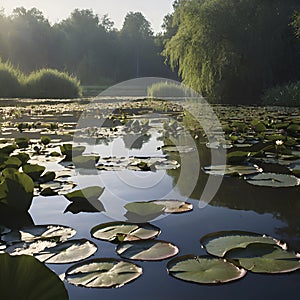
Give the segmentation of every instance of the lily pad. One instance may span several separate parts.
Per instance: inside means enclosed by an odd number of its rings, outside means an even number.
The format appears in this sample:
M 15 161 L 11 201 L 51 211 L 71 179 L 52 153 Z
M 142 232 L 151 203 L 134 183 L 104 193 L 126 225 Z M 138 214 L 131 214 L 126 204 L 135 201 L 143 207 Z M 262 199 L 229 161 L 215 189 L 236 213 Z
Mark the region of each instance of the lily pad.
M 73 228 L 61 225 L 54 225 L 39 225 L 27 227 L 19 230 L 14 230 L 2 236 L 2 240 L 9 243 L 22 241 L 25 242 L 32 242 L 38 240 L 53 240 L 57 242 L 61 242 L 66 240 L 70 238 L 76 234 L 76 232 Z
M 295 176 L 291 175 L 284 174 L 270 173 L 263 173 L 259 174 L 248 177 L 245 178 L 246 182 L 250 184 L 258 186 L 275 187 L 288 187 L 299 186 L 300 184 L 300 179 Z
M 121 244 L 117 246 L 116 250 L 118 255 L 120 255 L 122 258 L 136 260 L 148 261 L 152 261 L 163 260 L 175 256 L 179 251 L 178 247 L 170 243 L 165 241 L 155 240 L 144 240 L 146 241 L 141 240 L 141 241 L 130 242 L 126 242 Z
M 68 295 L 65 286 L 58 276 L 43 264 L 33 257 L 27 255 L 15 256 L 11 256 L 5 253 L 6 254 L 0 254 L 0 263 L 1 267 L 0 272 L 0 281 L 1 297 L 4 299 L 41 299 L 39 300 L 55 299 L 68 300 Z
M 203 171 L 207 174 L 212 175 L 227 176 L 225 175 L 232 176 L 240 176 L 252 174 L 256 174 L 262 172 L 263 170 L 256 165 L 214 165 L 216 166 L 211 166 L 203 167 Z
M 88 260 L 84 262 L 76 264 L 68 269 L 65 274 L 65 278 L 68 283 L 78 286 L 93 288 L 116 288 L 121 287 L 126 284 L 136 279 L 141 276 L 143 272 L 142 268 L 132 263 L 127 262 L 111 258 L 101 258 L 97 259 Z
M 255 273 L 285 273 L 300 269 L 300 264 L 299 255 L 292 252 L 289 252 L 275 245 L 260 243 L 249 244 L 246 248 L 240 248 L 234 249 L 230 251 L 226 254 L 226 258 L 234 259 L 234 260 L 238 261 L 239 265 L 248 270 Z
M 205 248 L 208 253 L 219 257 L 223 257 L 229 251 L 236 248 L 246 248 L 250 244 L 255 243 L 259 243 L 275 245 L 280 245 L 284 247 L 279 241 L 271 237 L 250 232 L 242 231 L 219 231 L 221 232 L 216 232 L 206 235 L 201 238 L 200 242 Z
M 58 264 L 64 264 L 79 261 L 87 258 L 93 255 L 97 250 L 97 246 L 89 240 L 85 239 L 80 239 L 76 240 L 69 240 L 59 244 L 53 247 L 48 247 L 43 250 L 35 255 L 36 258 L 45 263 Z
M 25 173 L 32 178 L 33 181 L 38 181 L 42 173 L 44 172 L 45 168 L 44 166 L 41 166 L 37 164 L 26 164 L 22 166 L 23 172 Z
M 91 229 L 91 234 L 94 238 L 108 241 L 113 242 L 117 241 L 118 242 L 134 241 L 141 240 L 152 239 L 160 234 L 160 230 L 159 228 L 148 223 L 140 224 L 131 223 L 123 222 L 110 222 L 102 224 L 96 226 Z
M 92 186 L 80 190 L 76 190 L 67 194 L 64 194 L 64 198 L 65 196 L 69 201 L 73 202 L 90 201 L 97 200 L 101 195 L 104 191 L 104 188 L 97 186 Z
M 90 169 L 96 168 L 96 164 L 99 159 L 99 156 L 91 156 L 83 155 L 85 156 L 80 156 L 74 157 L 73 156 L 72 161 L 77 168 L 81 168 Z
M 165 213 L 174 213 L 174 214 L 178 213 L 182 213 L 190 211 L 193 209 L 193 205 L 190 203 L 182 201 L 176 200 L 151 200 L 153 201 L 149 201 L 149 203 L 153 203 L 157 205 L 162 205 L 165 207 L 164 212 Z
M 239 268 L 233 264 L 223 259 L 218 258 L 214 258 L 206 256 L 198 256 L 188 255 L 186 256 L 182 256 L 171 260 L 167 265 L 167 269 L 169 274 L 175 278 L 190 282 L 201 284 L 217 284 L 224 283 L 236 280 L 241 278 L 245 276 L 247 272 L 243 269 Z
M 28 211 L 31 205 L 33 197 L 34 184 L 31 178 L 27 175 L 23 173 L 19 172 L 13 168 L 5 168 L 2 173 L 2 177 L 0 183 L 0 202 L 8 206 L 18 210 L 24 212 Z
M 159 216 L 164 213 L 166 206 L 148 202 L 130 202 L 132 203 L 127 203 L 124 207 L 127 211 L 125 215 L 129 221 L 134 222 L 140 222 L 138 223 L 146 222 L 153 219 L 157 218 Z

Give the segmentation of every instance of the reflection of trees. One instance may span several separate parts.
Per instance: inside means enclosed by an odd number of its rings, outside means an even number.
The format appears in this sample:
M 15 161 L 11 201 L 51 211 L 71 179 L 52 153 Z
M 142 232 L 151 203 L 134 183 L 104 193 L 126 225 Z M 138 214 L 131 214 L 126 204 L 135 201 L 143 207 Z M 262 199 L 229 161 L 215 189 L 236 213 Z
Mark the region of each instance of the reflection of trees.
M 300 250 L 300 216 L 299 187 L 289 188 L 280 188 L 262 187 L 254 186 L 249 184 L 241 178 L 233 177 L 225 177 L 214 198 L 210 203 L 211 206 L 222 207 L 228 208 L 234 210 L 253 211 L 259 214 L 264 214 L 268 213 L 273 215 L 273 217 L 287 224 L 274 230 L 280 238 L 288 242 L 291 248 Z M 186 188 L 191 180 L 198 175 L 193 172 L 193 160 L 189 164 L 190 173 L 183 175 L 183 180 L 177 187 L 182 195 L 196 200 L 200 199 L 207 181 L 208 177 L 204 172 L 200 171 L 195 189 L 191 191 Z M 202 167 L 210 164 L 209 159 L 209 151 L 200 145 L 198 149 L 201 153 L 199 153 Z M 177 184 L 180 173 L 180 169 L 175 170 L 168 170 L 167 172 L 173 179 L 173 187 Z M 172 159 L 176 158 L 176 154 L 172 154 Z
M 146 143 L 150 140 L 151 136 L 151 134 L 126 134 L 123 136 L 123 140 L 126 148 L 129 149 L 141 149 L 144 143 Z

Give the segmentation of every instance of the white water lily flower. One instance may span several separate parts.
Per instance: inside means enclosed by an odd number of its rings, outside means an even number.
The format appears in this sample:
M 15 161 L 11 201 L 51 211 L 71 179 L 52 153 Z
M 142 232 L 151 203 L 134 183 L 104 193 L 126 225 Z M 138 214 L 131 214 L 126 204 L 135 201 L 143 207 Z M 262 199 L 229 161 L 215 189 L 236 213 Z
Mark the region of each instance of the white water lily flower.
M 283 143 L 283 141 L 281 140 L 276 140 L 276 144 L 277 146 L 281 146 Z

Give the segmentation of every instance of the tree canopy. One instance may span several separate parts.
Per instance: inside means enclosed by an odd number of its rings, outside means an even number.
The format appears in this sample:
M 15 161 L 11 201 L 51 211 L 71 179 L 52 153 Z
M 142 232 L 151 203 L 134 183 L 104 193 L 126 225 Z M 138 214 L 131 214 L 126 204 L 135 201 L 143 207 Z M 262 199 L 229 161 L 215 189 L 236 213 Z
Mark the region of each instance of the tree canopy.
M 178 0 L 176 4 L 172 20 L 171 30 L 177 25 L 177 29 L 167 40 L 163 53 L 173 68 L 178 66 L 178 70 L 185 84 L 213 100 L 228 103 L 256 103 L 263 90 L 275 85 L 284 83 L 300 77 L 299 67 L 300 57 L 299 41 L 295 37 L 294 30 L 291 25 L 295 11 L 299 10 L 300 4 L 298 0 L 268 0 L 264 1 L 258 0 Z

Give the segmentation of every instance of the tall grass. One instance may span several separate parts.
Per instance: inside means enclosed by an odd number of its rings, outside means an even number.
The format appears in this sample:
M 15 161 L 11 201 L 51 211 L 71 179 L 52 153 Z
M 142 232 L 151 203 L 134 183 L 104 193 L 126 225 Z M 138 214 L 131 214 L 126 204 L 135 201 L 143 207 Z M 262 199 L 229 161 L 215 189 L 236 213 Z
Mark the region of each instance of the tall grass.
M 2 62 L 0 58 L 0 98 L 14 98 L 19 97 L 26 98 L 73 98 L 80 97 L 82 94 L 80 83 L 76 78 L 71 76 L 66 73 L 51 69 L 43 69 L 33 72 L 27 76 L 21 72 L 18 68 L 14 68 L 9 62 Z
M 0 59 L 0 96 L 3 97 L 18 97 L 20 94 L 22 89 L 21 84 L 19 80 L 21 74 L 18 70 L 13 68 L 13 66 L 9 63 L 3 63 Z
M 262 104 L 264 105 L 277 106 L 281 106 L 300 107 L 300 82 L 293 82 L 295 83 L 290 83 L 286 85 L 274 87 L 267 90 L 265 92 L 262 97 Z
M 24 79 L 23 84 L 25 88 L 25 97 L 34 98 L 75 98 L 82 95 L 82 91 L 80 86 L 80 82 L 76 78 L 71 76 L 66 73 L 51 69 L 42 69 L 32 73 Z
M 148 97 L 158 98 L 171 97 L 195 97 L 199 96 L 198 94 L 190 89 L 183 85 L 170 82 L 166 81 L 167 82 L 162 82 L 156 83 L 148 87 L 147 91 Z

